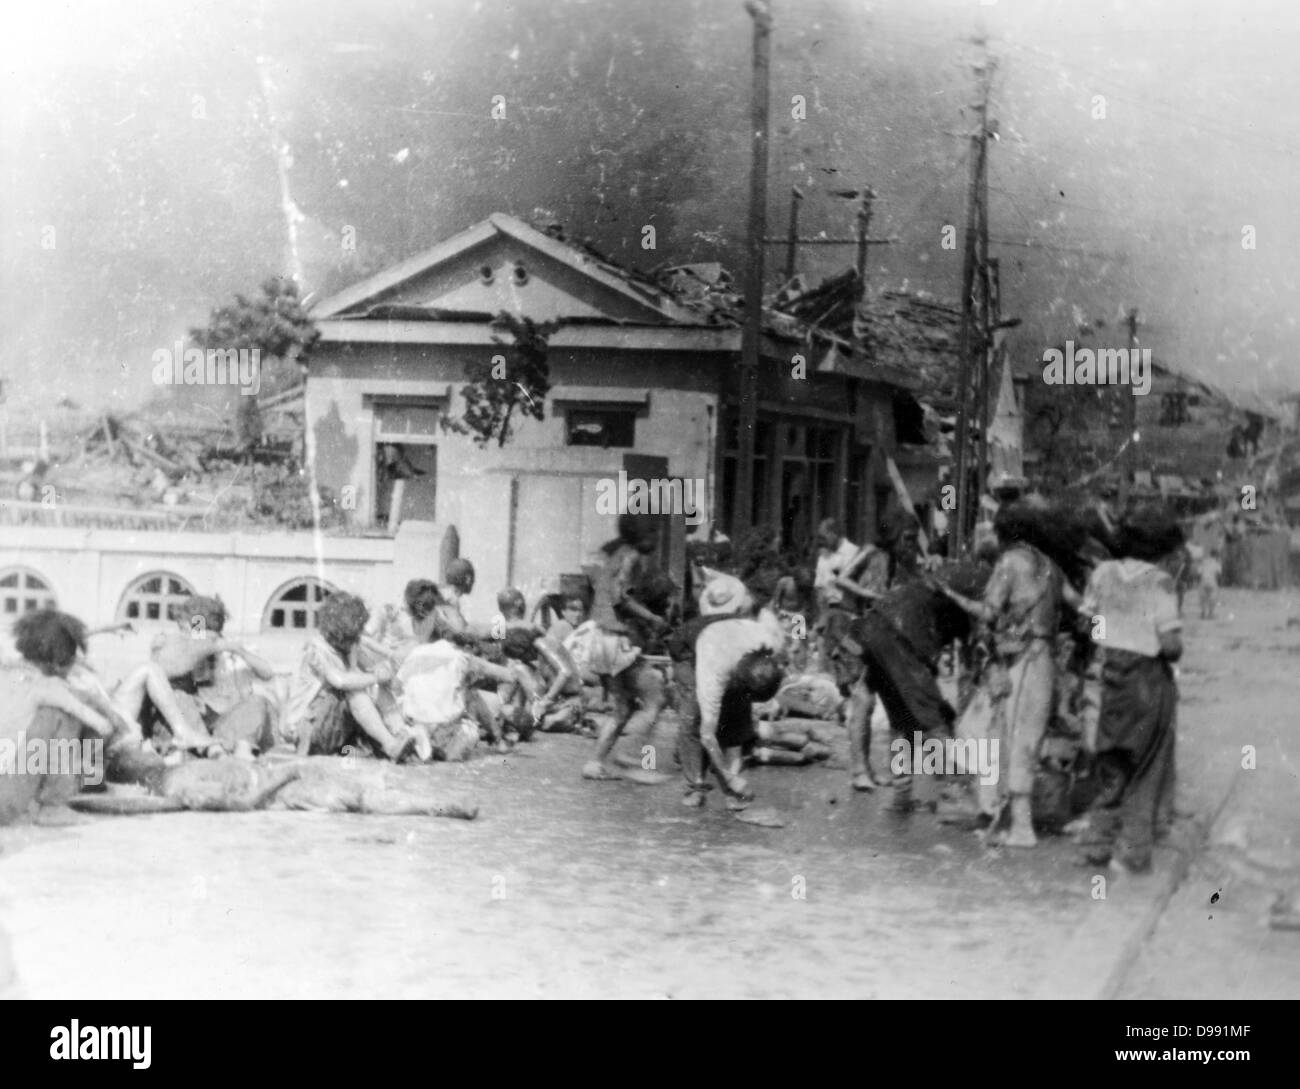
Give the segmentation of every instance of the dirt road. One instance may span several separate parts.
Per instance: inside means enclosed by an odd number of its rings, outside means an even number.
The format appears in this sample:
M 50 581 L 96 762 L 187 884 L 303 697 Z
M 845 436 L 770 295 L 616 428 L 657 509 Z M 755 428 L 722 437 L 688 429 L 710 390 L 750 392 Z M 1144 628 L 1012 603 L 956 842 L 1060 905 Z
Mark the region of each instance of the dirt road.
M 990 851 L 926 814 L 899 819 L 882 812 L 883 797 L 851 793 L 843 768 L 759 769 L 753 776 L 762 803 L 783 813 L 786 828 L 762 829 L 736 823 L 713 796 L 705 812 L 682 809 L 678 787 L 583 782 L 577 772 L 592 742 L 557 736 L 463 766 L 423 768 L 431 789 L 473 794 L 483 807 L 477 822 L 277 812 L 88 819 L 74 827 L 0 830 L 0 928 L 10 934 L 22 992 L 32 997 L 959 997 L 1096 996 L 1118 977 L 1128 994 L 1300 993 L 1300 972 L 1279 969 L 1300 938 L 1262 929 L 1258 907 L 1227 885 L 1219 904 L 1180 924 L 1173 908 L 1131 971 L 1116 977 L 1117 959 L 1149 929 L 1178 855 L 1164 848 L 1152 879 L 1111 878 L 1100 900 L 1092 871 L 1075 865 L 1075 847 L 1059 838 L 1028 854 Z M 1181 806 L 1209 819 L 1238 770 L 1242 735 L 1257 738 L 1262 771 L 1248 798 L 1278 797 L 1295 814 L 1294 670 L 1300 630 L 1283 626 L 1292 599 L 1230 593 L 1222 623 L 1192 627 L 1184 669 L 1179 760 Z M 1184 886 L 1199 904 L 1212 890 L 1197 877 Z

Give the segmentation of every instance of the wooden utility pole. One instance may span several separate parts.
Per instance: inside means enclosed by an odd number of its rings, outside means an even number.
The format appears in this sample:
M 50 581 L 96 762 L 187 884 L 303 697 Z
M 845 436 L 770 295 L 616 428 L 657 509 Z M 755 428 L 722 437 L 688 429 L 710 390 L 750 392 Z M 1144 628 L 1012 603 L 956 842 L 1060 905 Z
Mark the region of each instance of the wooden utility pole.
M 1119 488 L 1119 504 L 1121 512 L 1126 508 L 1130 494 L 1130 488 L 1134 480 L 1137 466 L 1136 413 L 1136 399 L 1131 386 L 1124 390 L 1125 399 L 1123 413 L 1126 431 Z M 1137 344 L 1138 308 L 1132 308 L 1127 317 L 1130 375 Z
M 745 310 L 739 376 L 739 417 L 736 486 L 733 524 L 729 528 L 733 537 L 753 525 L 753 475 L 754 443 L 757 420 L 758 373 L 761 347 L 768 156 L 768 128 L 770 45 L 772 21 L 770 7 L 766 0 L 747 0 L 745 6 L 753 21 L 753 69 L 751 115 L 752 154 L 750 196 L 746 243 Z
M 872 216 L 872 206 L 876 195 L 873 189 L 868 186 L 864 188 L 862 195 L 862 203 L 857 216 L 857 246 L 856 269 L 862 289 L 862 294 L 865 299 L 865 281 L 868 251 L 870 241 L 868 235 L 869 228 Z
M 992 382 L 1000 379 L 1001 371 L 999 367 L 995 347 L 995 332 L 1001 323 L 1000 298 L 1000 270 L 998 260 L 985 257 L 982 281 L 985 293 L 983 311 L 983 328 L 984 350 L 981 357 L 982 361 L 978 419 L 980 429 L 976 470 L 976 503 L 980 502 L 987 490 L 988 456 L 988 433 L 990 425 L 990 404 L 992 397 Z M 987 223 L 982 240 L 987 247 Z
M 972 504 L 969 479 L 970 429 L 972 410 L 972 385 L 971 360 L 976 320 L 973 295 L 976 267 L 980 256 L 987 257 L 986 174 L 987 144 L 989 132 L 987 116 L 994 62 L 987 57 L 975 70 L 981 77 L 981 99 L 975 106 L 979 122 L 977 131 L 970 137 L 971 167 L 967 199 L 961 300 L 962 314 L 959 342 L 958 411 L 955 441 L 956 515 L 950 526 L 950 555 L 957 557 L 964 551 Z
M 798 186 L 792 186 L 789 222 L 788 244 L 785 279 L 788 284 L 796 274 L 798 239 L 798 226 L 799 208 L 804 195 Z

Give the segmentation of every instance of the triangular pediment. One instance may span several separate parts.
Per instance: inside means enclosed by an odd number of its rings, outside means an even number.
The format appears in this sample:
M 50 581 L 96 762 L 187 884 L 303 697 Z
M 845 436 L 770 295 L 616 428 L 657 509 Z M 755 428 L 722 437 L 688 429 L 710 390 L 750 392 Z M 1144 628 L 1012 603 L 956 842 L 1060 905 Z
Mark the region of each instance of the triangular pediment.
M 505 311 L 538 321 L 608 322 L 614 324 L 701 324 L 700 318 L 649 281 L 600 260 L 586 250 L 569 245 L 510 216 L 497 214 L 419 255 L 348 288 L 313 308 L 313 318 L 468 320 Z

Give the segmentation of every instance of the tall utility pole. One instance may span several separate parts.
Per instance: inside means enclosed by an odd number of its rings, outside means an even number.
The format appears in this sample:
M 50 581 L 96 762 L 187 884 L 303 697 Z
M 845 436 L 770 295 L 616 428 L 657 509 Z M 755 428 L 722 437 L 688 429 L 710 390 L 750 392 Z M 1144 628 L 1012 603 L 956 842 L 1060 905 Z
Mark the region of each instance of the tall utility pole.
M 856 268 L 863 296 L 865 299 L 865 281 L 869 242 L 868 234 L 872 215 L 872 207 L 876 194 L 870 186 L 864 188 L 862 195 L 862 203 L 857 216 L 857 241 Z
M 994 61 L 988 57 L 974 69 L 981 79 L 981 100 L 974 105 L 978 118 L 978 129 L 970 138 L 971 167 L 967 199 L 961 303 L 962 315 L 959 343 L 958 410 L 956 435 L 955 468 L 957 496 L 956 516 L 950 525 L 950 555 L 957 558 L 964 550 L 971 507 L 969 480 L 969 457 L 972 390 L 971 360 L 976 318 L 973 294 L 977 262 L 987 261 L 987 146 L 989 131 L 987 115 Z M 982 37 L 975 42 L 984 45 Z
M 785 272 L 785 280 L 788 284 L 795 276 L 797 267 L 798 225 L 799 210 L 803 197 L 803 193 L 798 186 L 792 186 L 789 223 L 787 258 Z
M 1000 296 L 1000 268 L 998 259 L 986 257 L 982 282 L 985 291 L 983 311 L 983 353 L 977 417 L 979 428 L 978 457 L 976 465 L 976 494 L 978 503 L 987 490 L 988 453 L 992 383 L 1001 377 L 995 342 L 995 332 L 1001 324 Z M 987 229 L 985 229 L 983 242 L 987 243 Z
M 1125 397 L 1123 413 L 1126 431 L 1119 487 L 1119 505 L 1122 511 L 1126 507 L 1137 468 L 1136 411 L 1136 399 L 1131 388 L 1121 388 Z M 1138 308 L 1132 308 L 1127 317 L 1129 361 L 1131 370 L 1137 344 Z
M 770 46 L 772 21 L 770 7 L 766 0 L 747 0 L 745 7 L 753 22 L 752 143 L 750 198 L 746 237 L 745 318 L 742 334 L 741 364 L 739 374 L 739 416 L 736 487 L 733 523 L 729 528 L 733 537 L 753 525 L 753 467 L 762 322 L 762 302 L 764 278 L 764 245 L 767 191 Z

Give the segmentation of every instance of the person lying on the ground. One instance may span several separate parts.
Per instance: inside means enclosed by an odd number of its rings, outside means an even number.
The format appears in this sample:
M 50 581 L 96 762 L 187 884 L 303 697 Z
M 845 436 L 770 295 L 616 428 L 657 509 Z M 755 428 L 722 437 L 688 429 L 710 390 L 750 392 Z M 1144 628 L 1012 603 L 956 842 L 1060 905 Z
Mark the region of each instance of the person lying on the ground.
M 247 756 L 273 747 L 279 716 L 278 700 L 254 691 L 253 679 L 266 682 L 275 678 L 273 665 L 241 644 L 222 637 L 228 614 L 220 598 L 193 595 L 181 606 L 176 633 L 159 635 L 151 647 L 151 661 L 133 671 L 123 681 L 116 693 L 115 704 L 127 718 L 140 723 L 145 737 L 162 753 L 175 746 L 215 755 L 223 751 Z
M 828 726 L 797 719 L 766 721 L 759 718 L 754 725 L 754 747 L 745 753 L 745 762 L 763 765 L 780 765 L 799 766 L 828 759 L 831 754 L 830 744 L 834 736 Z
M 394 701 L 381 709 L 379 693 L 396 675 L 391 665 L 381 660 L 365 671 L 359 661 L 359 642 L 370 613 L 359 597 L 338 591 L 325 600 L 317 614 L 317 631 L 307 644 L 291 691 L 285 731 L 296 740 L 299 755 L 336 755 L 357 744 L 370 747 L 397 763 L 408 756 L 419 742 L 415 734 L 407 728 Z
M 82 795 L 68 803 L 77 810 L 101 814 L 124 815 L 186 811 L 242 812 L 273 807 L 300 810 L 408 816 L 433 816 L 473 820 L 479 807 L 471 802 L 432 799 L 423 784 L 405 783 L 402 770 L 380 763 L 308 759 L 285 761 L 196 761 L 165 770 L 153 785 L 151 795 L 116 791 L 95 795 Z

